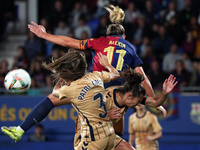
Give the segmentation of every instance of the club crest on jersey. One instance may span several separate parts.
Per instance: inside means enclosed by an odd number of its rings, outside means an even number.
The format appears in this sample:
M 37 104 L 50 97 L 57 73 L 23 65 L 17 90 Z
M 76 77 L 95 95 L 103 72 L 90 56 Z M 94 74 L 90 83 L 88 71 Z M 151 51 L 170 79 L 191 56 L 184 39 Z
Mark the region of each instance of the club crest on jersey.
M 200 103 L 196 102 L 194 103 L 192 103 L 191 106 L 190 117 L 192 122 L 196 124 L 200 125 Z
M 103 86 L 103 84 L 102 80 L 96 79 L 98 80 L 93 80 L 92 83 L 94 86 L 101 85 L 99 86 Z

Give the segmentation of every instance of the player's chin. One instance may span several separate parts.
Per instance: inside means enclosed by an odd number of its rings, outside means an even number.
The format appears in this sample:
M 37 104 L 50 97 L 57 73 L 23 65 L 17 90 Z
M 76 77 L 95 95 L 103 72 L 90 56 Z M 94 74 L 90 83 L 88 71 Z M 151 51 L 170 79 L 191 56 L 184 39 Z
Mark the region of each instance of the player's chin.
M 136 105 L 132 105 L 128 106 L 128 108 L 134 108 L 135 106 Z

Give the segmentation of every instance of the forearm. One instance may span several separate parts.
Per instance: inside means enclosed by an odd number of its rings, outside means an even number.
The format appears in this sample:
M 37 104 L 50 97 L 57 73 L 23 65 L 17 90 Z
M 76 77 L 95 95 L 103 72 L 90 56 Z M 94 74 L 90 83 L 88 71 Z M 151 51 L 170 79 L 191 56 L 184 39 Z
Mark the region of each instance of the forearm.
M 77 49 L 79 49 L 79 40 L 74 39 L 66 36 L 62 36 L 54 35 L 46 33 L 43 33 L 43 36 L 41 38 L 45 39 L 51 42 L 65 47 L 69 47 Z
M 154 97 L 148 97 L 145 102 L 145 105 L 152 107 L 157 107 L 163 104 L 163 103 L 167 97 L 167 95 L 169 94 L 165 93 L 165 91 L 162 91 L 160 94 Z
M 162 137 L 162 132 L 160 131 L 151 136 L 151 141 L 153 141 L 157 140 Z
M 139 73 L 143 75 L 144 79 L 143 83 L 142 81 L 142 85 L 143 85 L 148 96 L 154 97 L 155 95 L 154 91 L 153 90 L 152 86 L 149 80 L 144 71 L 142 67 L 138 66 L 140 67 L 136 67 L 134 70 Z
M 143 85 L 148 96 L 155 96 L 155 94 L 152 87 L 150 82 L 148 78 L 146 76 L 145 79 L 142 83 L 142 85 Z
M 119 78 L 120 76 L 119 72 L 111 65 L 109 64 L 105 65 L 107 66 L 103 66 L 109 71 L 111 78 L 111 80 L 115 80 Z

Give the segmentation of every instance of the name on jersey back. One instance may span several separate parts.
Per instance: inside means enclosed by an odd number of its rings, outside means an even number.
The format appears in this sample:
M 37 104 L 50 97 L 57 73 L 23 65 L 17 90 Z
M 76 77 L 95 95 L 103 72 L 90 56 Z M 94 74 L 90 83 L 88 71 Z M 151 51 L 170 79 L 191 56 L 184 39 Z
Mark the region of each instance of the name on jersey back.
M 81 91 L 78 97 L 79 100 L 84 100 L 85 95 L 86 95 L 91 88 L 91 86 L 87 84 L 85 87 L 84 85 L 84 87 Z M 102 80 L 96 79 L 98 80 L 92 80 L 92 84 L 95 86 L 99 86 L 97 85 L 103 86 L 103 84 Z
M 125 48 L 126 46 L 126 45 L 118 41 L 111 41 L 110 40 L 109 45 L 115 45 Z

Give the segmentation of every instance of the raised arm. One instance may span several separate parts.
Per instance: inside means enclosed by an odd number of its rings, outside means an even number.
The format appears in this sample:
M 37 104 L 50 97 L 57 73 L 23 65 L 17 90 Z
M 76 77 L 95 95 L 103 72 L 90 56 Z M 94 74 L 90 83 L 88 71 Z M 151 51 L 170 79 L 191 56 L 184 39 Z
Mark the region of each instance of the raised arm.
M 113 80 L 115 80 L 119 78 L 120 76 L 119 72 L 110 64 L 108 59 L 107 56 L 106 56 L 101 53 L 97 53 L 97 56 L 98 54 L 100 64 L 109 71 L 110 75 L 110 79 Z
M 66 47 L 70 47 L 72 48 L 79 49 L 79 40 L 71 38 L 66 36 L 62 36 L 54 35 L 46 33 L 46 29 L 44 27 L 33 22 L 30 22 L 33 24 L 28 24 L 28 27 L 30 30 L 32 32 L 37 36 L 44 39 L 56 44 Z
M 155 93 L 154 92 L 151 84 L 142 67 L 140 66 L 139 66 L 134 69 L 137 73 L 138 72 L 144 76 L 144 82 L 143 80 L 142 84 L 144 87 L 148 96 L 153 97 L 155 97 Z M 165 109 L 164 110 L 163 106 L 158 106 L 160 107 L 156 108 L 163 112 L 164 117 L 166 117 L 167 113 Z
M 171 74 L 168 78 L 168 79 L 165 80 L 163 84 L 163 90 L 158 96 L 152 97 L 148 97 L 145 102 L 145 105 L 155 107 L 157 107 L 163 104 L 163 103 L 167 97 L 167 95 L 171 92 L 178 82 L 178 81 L 175 82 L 176 79 L 177 78 L 172 75 Z

